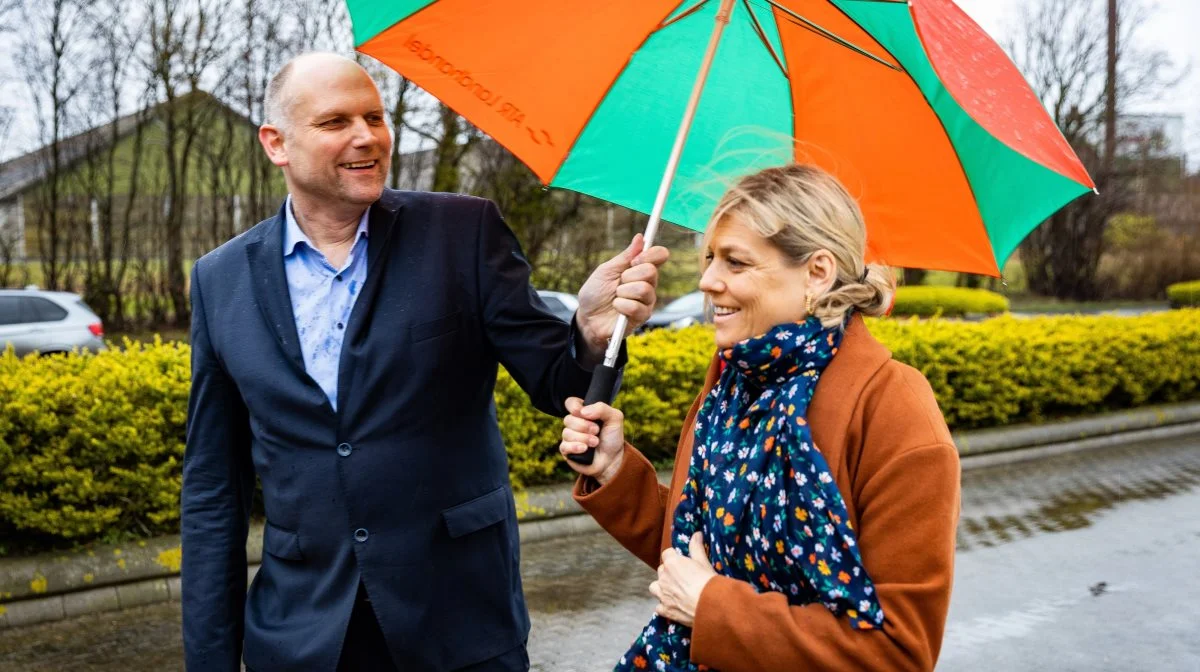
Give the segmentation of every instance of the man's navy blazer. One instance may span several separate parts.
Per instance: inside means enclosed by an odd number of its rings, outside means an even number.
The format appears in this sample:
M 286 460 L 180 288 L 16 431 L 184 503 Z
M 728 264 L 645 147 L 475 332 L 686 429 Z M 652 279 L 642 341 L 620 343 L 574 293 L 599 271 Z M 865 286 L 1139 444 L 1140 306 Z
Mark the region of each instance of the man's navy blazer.
M 192 272 L 192 378 L 182 492 L 182 585 L 184 646 L 189 671 L 237 671 L 240 661 L 260 672 L 335 670 L 359 582 L 364 584 L 394 660 L 402 670 L 451 670 L 491 658 L 525 643 L 530 624 L 521 589 L 517 520 L 493 395 L 498 363 L 504 365 L 540 410 L 562 416 L 567 396 L 584 396 L 591 376 L 572 358 L 573 329 L 548 312 L 529 285 L 529 265 L 493 203 L 468 196 L 386 190 L 369 212 L 367 278 L 352 311 L 340 358 L 336 413 L 318 384 L 306 374 L 284 272 L 282 211 L 198 260 Z M 256 474 L 261 480 L 266 519 L 261 567 L 247 591 L 246 542 Z

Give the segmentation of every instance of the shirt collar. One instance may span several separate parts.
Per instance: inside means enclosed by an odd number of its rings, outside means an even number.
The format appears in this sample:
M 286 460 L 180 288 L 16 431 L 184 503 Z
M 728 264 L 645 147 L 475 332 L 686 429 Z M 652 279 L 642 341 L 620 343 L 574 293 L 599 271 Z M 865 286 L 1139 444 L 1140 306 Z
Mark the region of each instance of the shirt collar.
M 296 246 L 303 243 L 312 249 L 317 250 L 312 242 L 299 226 L 294 214 L 292 204 L 292 197 L 288 194 L 285 204 L 285 227 L 283 245 L 283 253 L 285 258 L 291 256 L 295 251 Z M 370 207 L 369 205 L 360 218 L 356 233 L 355 244 L 360 240 L 368 237 L 368 222 Z

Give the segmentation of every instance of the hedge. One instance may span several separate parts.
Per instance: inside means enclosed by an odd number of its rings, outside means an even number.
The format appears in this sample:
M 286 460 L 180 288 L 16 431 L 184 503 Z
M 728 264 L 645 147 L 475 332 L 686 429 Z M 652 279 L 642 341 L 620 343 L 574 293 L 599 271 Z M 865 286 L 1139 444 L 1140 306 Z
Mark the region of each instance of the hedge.
M 188 346 L 158 343 L 150 345 L 131 344 L 96 355 L 17 359 L 10 351 L 0 358 L 0 537 L 9 541 L 9 550 L 151 535 L 177 530 L 188 377 Z M 1024 319 L 1007 316 L 974 323 L 942 320 L 869 320 L 869 329 L 901 360 L 917 367 L 929 380 L 952 429 L 978 428 L 1200 398 L 1200 309 L 1185 309 L 1135 317 L 1047 317 Z M 627 416 L 627 437 L 655 461 L 671 460 L 683 418 L 700 386 L 713 348 L 711 327 L 697 326 L 681 330 L 658 330 L 629 339 L 630 360 L 616 404 Z M 508 375 L 501 371 L 496 391 L 500 425 L 508 444 L 513 481 L 524 486 L 557 481 L 570 475 L 556 452 L 562 421 L 536 412 Z
M 891 315 L 899 317 L 913 316 L 928 317 L 938 316 L 951 317 L 961 317 L 967 315 L 993 315 L 1009 311 L 1009 301 L 1001 295 L 987 290 L 955 287 L 923 286 L 902 286 L 897 288 L 895 302 Z
M 1178 283 L 1168 286 L 1167 291 L 1168 298 L 1171 306 L 1175 308 L 1200 306 L 1200 280 Z
M 17 358 L 9 348 L 0 358 L 0 517 L 0 537 L 18 545 L 63 539 L 84 540 L 115 540 L 128 535 L 148 536 L 177 530 L 190 365 L 187 345 L 157 343 L 148 345 L 127 343 L 127 351 L 112 350 L 95 356 L 79 355 Z

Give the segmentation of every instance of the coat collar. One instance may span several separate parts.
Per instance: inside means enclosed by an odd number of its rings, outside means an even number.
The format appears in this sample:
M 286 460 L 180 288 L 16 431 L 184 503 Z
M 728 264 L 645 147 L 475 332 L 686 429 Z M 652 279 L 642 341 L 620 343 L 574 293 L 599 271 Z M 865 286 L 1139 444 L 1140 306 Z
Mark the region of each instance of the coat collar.
M 837 355 L 830 362 L 821 376 L 808 410 L 808 418 L 815 443 L 834 471 L 835 480 L 839 483 L 848 483 L 846 452 L 850 442 L 856 439 L 858 430 L 850 426 L 862 394 L 873 377 L 891 358 L 891 352 L 870 334 L 861 316 L 856 314 L 850 320 Z M 669 502 L 679 502 L 693 448 L 695 417 L 708 394 L 717 383 L 721 372 L 721 360 L 718 353 L 714 353 L 701 391 L 688 413 L 678 445 Z M 667 509 L 662 548 L 670 546 L 674 504 Z M 857 521 L 852 502 L 847 497 L 847 505 Z
M 822 424 L 839 424 L 835 422 L 830 423 L 827 417 L 834 417 L 848 421 L 854 404 L 846 404 L 846 400 L 856 400 L 872 376 L 891 359 L 891 352 L 870 334 L 861 315 L 855 314 L 850 320 L 837 355 L 829 363 L 822 375 L 809 408 L 809 416 L 815 415 L 822 418 Z M 717 382 L 721 372 L 721 360 L 717 352 L 710 362 L 700 399 L 704 398 Z
M 256 302 L 274 336 L 290 363 L 301 376 L 307 376 L 297 330 L 285 271 L 283 250 L 286 222 L 286 200 L 276 215 L 257 228 L 257 237 L 247 243 L 246 249 Z M 346 345 L 361 339 L 384 273 L 387 257 L 383 252 L 388 246 L 393 232 L 398 226 L 399 215 L 403 205 L 403 193 L 385 189 L 380 199 L 371 205 L 367 219 L 368 257 L 367 277 L 351 315 L 344 342 L 339 372 L 339 399 L 344 398 L 345 384 L 351 372 L 347 370 Z

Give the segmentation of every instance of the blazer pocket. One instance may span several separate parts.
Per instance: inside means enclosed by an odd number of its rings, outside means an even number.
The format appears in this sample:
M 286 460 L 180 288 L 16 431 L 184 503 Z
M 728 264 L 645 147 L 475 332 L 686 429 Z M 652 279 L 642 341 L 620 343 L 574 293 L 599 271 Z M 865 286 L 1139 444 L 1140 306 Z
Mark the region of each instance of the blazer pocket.
M 414 344 L 453 332 L 458 329 L 461 310 L 443 317 L 410 326 L 411 339 Z
M 443 514 L 450 537 L 457 538 L 477 531 L 506 519 L 509 512 L 508 502 L 509 494 L 507 487 L 502 486 L 479 497 L 443 510 Z
M 267 522 L 264 529 L 263 548 L 265 552 L 278 558 L 286 560 L 299 561 L 304 559 L 297 532 L 282 529 Z

